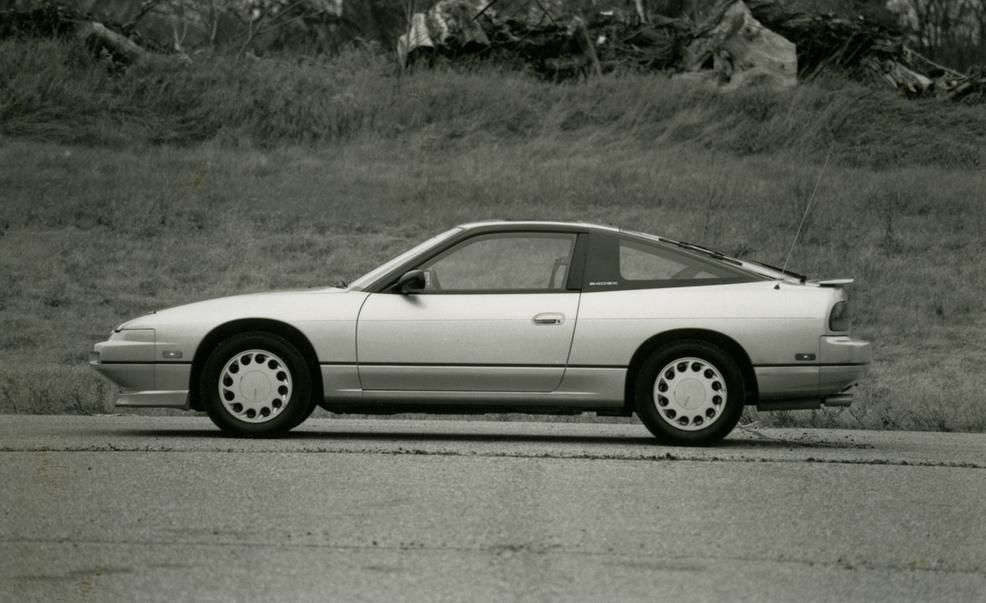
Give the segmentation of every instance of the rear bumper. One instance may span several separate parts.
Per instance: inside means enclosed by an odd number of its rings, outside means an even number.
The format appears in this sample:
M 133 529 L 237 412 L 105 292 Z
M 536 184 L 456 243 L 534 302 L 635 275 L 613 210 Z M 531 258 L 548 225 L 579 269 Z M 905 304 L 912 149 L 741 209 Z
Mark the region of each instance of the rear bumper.
M 819 343 L 819 362 L 823 365 L 868 365 L 872 359 L 872 351 L 870 342 L 851 338 L 847 336 L 822 336 Z
M 132 363 L 114 362 L 106 363 L 93 359 L 89 364 L 96 372 L 120 388 L 116 401 L 117 407 L 161 407 L 181 409 L 189 409 L 188 387 L 191 370 L 191 364 L 159 363 Z
M 836 397 L 845 398 L 845 390 L 858 382 L 868 371 L 872 356 L 871 344 L 865 341 L 853 339 L 847 336 L 826 336 L 820 338 L 819 355 L 820 362 L 819 371 L 819 396 L 833 405 Z M 849 402 L 840 401 L 837 405 L 848 406 L 851 401 L 851 393 Z
M 770 365 L 753 367 L 757 378 L 759 395 L 757 403 L 759 410 L 779 410 L 819 408 L 823 405 L 832 406 L 849 406 L 854 396 L 849 390 L 867 373 L 871 359 L 871 346 L 869 342 L 858 340 L 843 336 L 825 336 L 820 339 L 818 362 L 814 364 L 782 365 Z

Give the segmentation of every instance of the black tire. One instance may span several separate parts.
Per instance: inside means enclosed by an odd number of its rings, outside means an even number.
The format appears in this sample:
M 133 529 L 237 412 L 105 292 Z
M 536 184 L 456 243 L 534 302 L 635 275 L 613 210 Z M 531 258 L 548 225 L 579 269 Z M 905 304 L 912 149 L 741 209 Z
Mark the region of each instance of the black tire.
M 318 406 L 318 404 L 315 396 L 312 394 L 310 401 L 308 409 L 300 416 L 297 422 L 292 427 L 292 429 L 297 426 L 303 423 L 311 416 Z
M 637 374 L 633 390 L 635 408 L 638 416 L 651 433 L 661 442 L 680 445 L 708 445 L 720 441 L 733 430 L 741 417 L 746 397 L 746 387 L 742 372 L 734 358 L 718 346 L 702 340 L 681 340 L 662 347 L 651 354 L 644 362 Z M 677 378 L 680 387 L 696 387 L 690 384 L 685 385 L 684 381 L 692 376 L 687 371 L 695 371 L 693 382 L 700 384 L 702 394 L 696 398 L 697 411 L 689 417 L 677 398 L 662 396 L 661 405 L 655 400 L 655 387 L 667 387 L 668 380 Z M 714 396 L 707 394 L 711 387 L 721 387 L 720 403 L 713 403 Z M 685 370 L 676 374 L 676 370 L 685 363 Z M 676 421 L 685 421 L 685 427 L 680 427 Z M 697 359 L 697 362 L 687 363 L 685 359 Z M 684 404 L 691 404 L 691 398 L 686 398 Z M 658 382 L 658 377 L 664 377 L 663 384 Z
M 273 437 L 282 435 L 303 422 L 313 411 L 315 404 L 312 394 L 312 377 L 308 362 L 300 351 L 283 337 L 262 330 L 237 334 L 223 341 L 209 354 L 202 368 L 199 386 L 199 393 L 205 410 L 212 421 L 225 433 L 247 437 Z M 220 381 L 224 372 L 233 370 L 227 365 L 235 359 L 243 362 L 252 361 L 258 368 L 254 373 L 269 373 L 286 366 L 286 371 L 277 371 L 278 377 L 269 379 L 271 403 L 262 399 L 266 390 L 257 395 L 257 386 L 250 389 L 258 401 L 249 400 L 246 405 L 259 407 L 260 414 L 253 407 L 242 411 L 244 404 L 238 404 L 240 411 L 235 408 L 241 394 L 240 390 L 249 370 L 244 364 L 242 375 L 236 362 L 237 376 L 226 373 L 226 377 L 240 377 L 240 383 L 230 383 L 230 392 L 220 394 Z M 273 389 L 283 385 L 277 381 L 281 374 L 285 375 L 283 384 L 288 396 L 280 395 Z M 261 355 L 270 356 L 257 364 L 255 359 Z M 225 401 L 221 398 L 231 394 L 233 399 Z M 264 387 L 264 377 L 260 377 L 260 386 Z M 270 419 L 263 417 L 262 412 L 268 412 Z M 261 354 L 243 353 L 260 350 Z

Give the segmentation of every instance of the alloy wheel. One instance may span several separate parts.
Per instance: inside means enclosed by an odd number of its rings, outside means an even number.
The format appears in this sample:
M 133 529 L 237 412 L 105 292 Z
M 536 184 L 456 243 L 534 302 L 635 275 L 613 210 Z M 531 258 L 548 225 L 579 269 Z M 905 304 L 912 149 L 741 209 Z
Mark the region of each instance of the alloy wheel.
M 287 406 L 292 392 L 292 375 L 286 363 L 277 355 L 263 349 L 251 349 L 237 353 L 228 360 L 220 373 L 218 387 L 220 400 L 227 411 L 238 420 L 249 423 L 266 423 L 281 414 Z
M 695 357 L 683 357 L 670 362 L 658 373 L 654 383 L 653 398 L 660 419 L 677 429 L 685 431 L 697 431 L 708 428 L 722 416 L 726 406 L 727 394 L 726 382 L 718 368 L 706 360 Z

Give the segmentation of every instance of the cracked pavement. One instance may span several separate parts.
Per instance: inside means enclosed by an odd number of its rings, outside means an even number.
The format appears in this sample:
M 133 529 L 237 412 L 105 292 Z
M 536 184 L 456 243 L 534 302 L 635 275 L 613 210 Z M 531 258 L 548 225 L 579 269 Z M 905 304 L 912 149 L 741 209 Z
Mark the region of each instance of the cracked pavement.
M 482 600 L 880 601 L 986 600 L 986 435 L 789 429 L 739 429 L 719 446 L 699 449 L 656 445 L 640 425 L 434 420 L 314 419 L 283 440 L 243 440 L 221 436 L 203 417 L 97 416 L 73 417 L 1 416 L 0 431 L 0 600 Z

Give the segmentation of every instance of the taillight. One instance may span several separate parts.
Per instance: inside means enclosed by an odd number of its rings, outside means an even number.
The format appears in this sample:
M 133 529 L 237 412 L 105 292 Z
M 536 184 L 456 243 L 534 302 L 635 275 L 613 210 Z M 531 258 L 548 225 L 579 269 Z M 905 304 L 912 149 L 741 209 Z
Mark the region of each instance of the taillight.
M 838 301 L 832 308 L 829 318 L 829 329 L 836 332 L 843 331 L 849 331 L 851 326 L 851 315 L 848 301 Z

